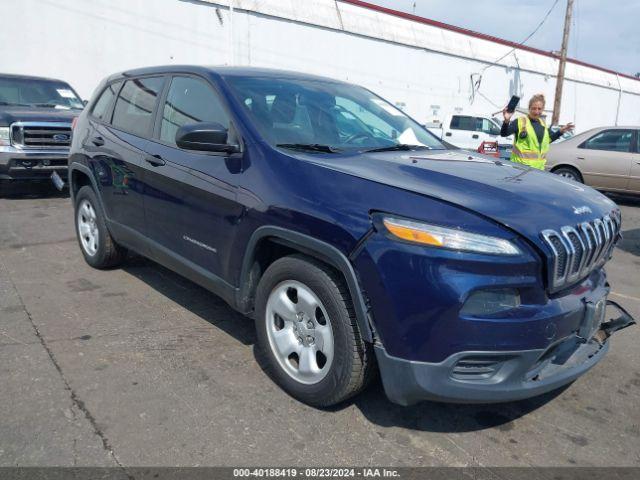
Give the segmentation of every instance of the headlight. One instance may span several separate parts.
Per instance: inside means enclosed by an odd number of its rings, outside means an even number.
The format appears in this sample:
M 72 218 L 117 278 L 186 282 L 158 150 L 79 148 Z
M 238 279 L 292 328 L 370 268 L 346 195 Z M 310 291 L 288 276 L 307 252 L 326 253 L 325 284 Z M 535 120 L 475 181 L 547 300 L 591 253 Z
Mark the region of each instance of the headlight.
M 10 128 L 8 127 L 0 127 L 0 145 L 10 145 Z
M 522 252 L 510 241 L 499 238 L 467 232 L 461 230 L 432 225 L 425 223 L 390 217 L 383 217 L 384 226 L 394 236 L 400 239 L 414 243 L 453 250 L 502 255 L 517 255 Z

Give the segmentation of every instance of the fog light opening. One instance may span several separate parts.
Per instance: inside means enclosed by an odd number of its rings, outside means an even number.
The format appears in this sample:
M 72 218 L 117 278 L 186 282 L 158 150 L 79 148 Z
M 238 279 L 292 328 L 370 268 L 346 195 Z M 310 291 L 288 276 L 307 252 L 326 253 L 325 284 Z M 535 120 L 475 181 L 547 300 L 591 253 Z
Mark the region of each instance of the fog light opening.
M 465 302 L 460 312 L 461 315 L 474 316 L 481 316 L 492 315 L 518 308 L 521 304 L 520 299 L 520 295 L 517 289 L 493 289 L 489 290 L 479 290 L 472 293 Z

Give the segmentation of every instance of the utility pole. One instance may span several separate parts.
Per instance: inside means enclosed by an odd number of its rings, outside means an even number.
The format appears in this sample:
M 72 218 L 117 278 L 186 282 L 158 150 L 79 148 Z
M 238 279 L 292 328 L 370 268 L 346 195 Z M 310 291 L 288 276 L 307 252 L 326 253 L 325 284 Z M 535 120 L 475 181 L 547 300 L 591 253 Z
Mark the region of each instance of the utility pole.
M 560 60 L 558 73 L 554 101 L 554 106 L 551 124 L 558 124 L 560 115 L 562 94 L 568 45 L 571 21 L 574 0 L 567 0 L 567 4 L 564 27 L 562 44 L 560 56 Z
M 234 35 L 233 30 L 234 10 L 234 6 L 235 0 L 230 0 L 229 7 L 229 24 L 228 31 L 229 53 L 228 51 L 229 56 L 228 65 L 233 66 L 235 65 L 235 54 Z

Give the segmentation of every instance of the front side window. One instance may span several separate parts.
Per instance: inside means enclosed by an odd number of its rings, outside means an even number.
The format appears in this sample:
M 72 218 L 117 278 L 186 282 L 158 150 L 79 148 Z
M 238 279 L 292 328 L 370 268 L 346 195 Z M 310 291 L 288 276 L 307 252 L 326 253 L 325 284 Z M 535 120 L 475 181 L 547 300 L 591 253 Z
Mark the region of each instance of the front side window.
M 336 82 L 310 79 L 231 76 L 224 78 L 264 139 L 273 146 L 307 145 L 329 147 L 333 150 L 363 150 L 392 147 L 401 144 L 433 149 L 445 149 L 444 145 L 435 137 L 393 105 L 361 87 Z
M 476 117 L 476 126 L 477 126 L 476 130 L 486 134 L 495 135 L 500 135 L 500 129 L 490 120 L 486 118 L 480 117 Z
M 108 121 L 108 110 L 110 106 L 113 99 L 117 93 L 119 88 L 120 88 L 121 82 L 116 82 L 107 86 L 102 93 L 96 102 L 92 110 L 92 115 L 97 118 L 103 121 Z
M 175 137 L 177 131 L 182 125 L 203 122 L 214 122 L 218 123 L 228 130 L 229 126 L 229 118 L 222 106 L 217 95 L 205 80 L 189 77 L 174 77 L 171 82 L 166 101 L 164 106 L 160 132 L 160 139 L 164 142 L 175 145 Z
M 580 145 L 579 148 L 598 150 L 624 152 L 628 152 L 630 151 L 633 134 L 633 130 L 605 130 L 595 135 Z
M 162 89 L 164 77 L 151 77 L 147 78 L 134 79 L 126 81 L 116 101 L 113 116 L 112 125 L 117 128 L 141 137 L 147 136 L 150 131 L 153 119 L 153 113 L 157 99 Z
M 26 78 L 0 77 L 0 105 L 11 106 L 21 106 L 45 108 L 60 109 L 81 109 L 84 107 L 82 102 L 73 89 L 66 83 L 53 80 Z

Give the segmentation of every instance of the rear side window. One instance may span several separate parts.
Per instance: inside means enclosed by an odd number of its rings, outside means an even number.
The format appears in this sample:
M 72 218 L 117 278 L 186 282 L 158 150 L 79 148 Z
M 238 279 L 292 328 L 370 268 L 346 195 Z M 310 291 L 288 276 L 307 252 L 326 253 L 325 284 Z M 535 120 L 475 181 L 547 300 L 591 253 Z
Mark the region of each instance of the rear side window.
M 116 101 L 112 123 L 114 127 L 139 136 L 147 136 L 150 131 L 153 119 L 153 113 L 157 99 L 162 89 L 164 77 L 152 77 L 148 78 L 135 79 L 126 81 Z
M 595 135 L 580 145 L 579 147 L 585 149 L 624 152 L 630 152 L 633 135 L 633 130 L 605 130 Z
M 475 131 L 476 129 L 476 120 L 474 117 L 466 116 L 454 115 L 451 120 L 450 127 L 452 129 L 458 130 Z
M 109 108 L 119 88 L 120 88 L 121 82 L 117 82 L 107 86 L 102 93 L 96 102 L 92 110 L 92 115 L 96 118 L 106 122 L 108 121 Z
M 163 112 L 160 133 L 160 139 L 165 142 L 174 145 L 176 132 L 182 125 L 203 122 L 216 122 L 222 125 L 225 129 L 229 129 L 229 118 L 222 106 L 218 97 L 208 83 L 200 79 L 189 77 L 174 77 L 171 82 Z

